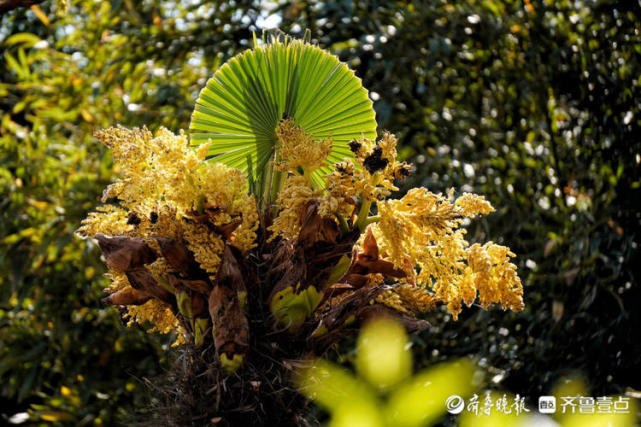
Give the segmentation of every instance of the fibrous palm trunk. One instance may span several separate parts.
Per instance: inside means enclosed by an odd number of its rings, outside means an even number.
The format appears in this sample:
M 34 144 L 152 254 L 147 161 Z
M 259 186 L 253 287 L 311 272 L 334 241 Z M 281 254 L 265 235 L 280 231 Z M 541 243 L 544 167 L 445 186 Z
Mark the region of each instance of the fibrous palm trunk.
M 104 301 L 116 305 L 142 304 L 154 297 L 169 306 L 186 332 L 188 339 L 178 350 L 166 378 L 157 380 L 152 386 L 159 402 L 150 423 L 160 422 L 165 425 L 298 425 L 306 423 L 307 402 L 292 386 L 291 379 L 294 371 L 312 357 L 321 355 L 340 338 L 357 330 L 360 323 L 374 315 L 389 314 L 401 319 L 410 330 L 424 328 L 428 323 L 373 302 L 386 286 L 368 286 L 368 275 L 379 273 L 387 277 L 402 277 L 404 272 L 394 269 L 390 262 L 379 260 L 374 238 L 367 238 L 361 252 L 353 248 L 361 233 L 357 229 L 342 234 L 334 220 L 319 217 L 316 203 L 310 203 L 301 215 L 299 237 L 293 240 L 279 239 L 267 243 L 265 230 L 271 223 L 269 216 L 263 217 L 256 248 L 245 254 L 226 243 L 218 273 L 213 281 L 199 266 L 186 244 L 168 237 L 155 235 L 145 238 L 95 236 L 110 268 L 125 273 L 132 287 L 109 295 Z M 286 316 L 275 316 L 276 299 L 300 295 L 311 288 L 320 290 L 319 301 L 308 308 L 311 312 L 295 313 L 306 309 L 305 305 L 285 304 Z M 162 256 L 174 272 L 166 276 L 166 283 L 151 274 L 145 267 Z M 335 285 L 327 281 L 342 257 L 350 263 Z M 226 239 L 232 230 L 215 230 Z M 283 297 L 283 291 L 289 289 L 293 292 Z

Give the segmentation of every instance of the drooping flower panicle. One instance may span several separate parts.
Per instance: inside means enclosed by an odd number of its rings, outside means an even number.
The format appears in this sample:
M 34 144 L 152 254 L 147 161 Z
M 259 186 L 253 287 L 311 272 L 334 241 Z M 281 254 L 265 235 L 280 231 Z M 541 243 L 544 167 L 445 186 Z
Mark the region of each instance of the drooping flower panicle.
M 463 303 L 469 306 L 478 298 L 484 309 L 495 303 L 516 311 L 523 309 L 522 295 L 523 290 L 514 265 L 509 260 L 515 255 L 507 248 L 491 243 L 470 246 L 465 239 L 464 222 L 479 215 L 488 215 L 495 210 L 482 196 L 466 193 L 455 198 L 453 189 L 447 195 L 435 194 L 424 188 L 413 188 L 402 199 L 387 199 L 393 191 L 398 190 L 393 181 L 409 176 L 411 165 L 397 161 L 396 138 L 385 131 L 378 142 L 363 138 L 351 141 L 349 147 L 354 156 L 336 164 L 326 178 L 324 189 L 315 188 L 299 169 L 320 167 L 329 151 L 290 121 L 281 121 L 277 133 L 283 140 L 282 160 L 278 167 L 287 174 L 276 203 L 280 211 L 270 228 L 272 240 L 277 237 L 293 240 L 298 237 L 305 208 L 314 200 L 319 204 L 318 213 L 321 217 L 333 219 L 348 229 L 362 226 L 361 245 L 367 229 L 371 231 L 380 250 L 379 262 L 388 262 L 405 276 L 396 280 L 397 285 L 384 289 L 374 300 L 405 314 L 431 311 L 439 302 L 445 304 L 456 320 Z M 359 280 L 350 269 L 341 279 L 374 287 L 373 275 L 381 272 L 372 270 L 364 274 L 358 274 Z M 368 216 L 372 204 L 377 206 L 378 215 Z
M 110 302 L 126 305 L 130 322 L 151 322 L 154 330 L 165 333 L 174 331 L 185 332 L 177 319 L 181 298 L 186 295 L 193 299 L 193 291 L 184 286 L 190 273 L 202 283 L 198 288 L 206 292 L 217 276 L 225 245 L 232 245 L 244 254 L 255 246 L 258 215 L 255 199 L 248 192 L 245 176 L 238 170 L 218 163 L 205 163 L 206 145 L 195 151 L 190 148 L 185 134 L 175 135 L 162 127 L 155 135 L 145 128 L 129 130 L 119 127 L 97 132 L 97 138 L 111 149 L 113 159 L 122 177 L 105 190 L 102 199 L 105 204 L 87 217 L 78 231 L 79 235 L 96 237 L 106 245 L 110 244 L 109 235 L 124 239 L 143 239 L 143 246 L 154 253 L 154 261 L 133 267 L 146 273 L 144 282 L 177 296 L 175 304 L 155 298 L 140 299 L 151 292 L 130 281 L 133 272 L 121 270 L 110 264 L 110 272 L 113 282 L 107 291 L 112 293 Z M 132 298 L 117 297 L 116 292 Z M 125 248 L 129 240 L 122 240 Z M 134 303 L 145 299 L 143 304 Z M 119 248 L 120 254 L 126 249 Z

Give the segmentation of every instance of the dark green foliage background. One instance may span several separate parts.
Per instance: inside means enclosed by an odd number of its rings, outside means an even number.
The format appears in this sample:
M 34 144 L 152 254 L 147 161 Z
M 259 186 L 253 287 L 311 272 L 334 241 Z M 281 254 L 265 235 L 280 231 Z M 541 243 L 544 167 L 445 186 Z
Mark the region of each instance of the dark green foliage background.
M 490 386 L 535 398 L 549 391 L 559 378 L 580 373 L 587 378 L 593 396 L 641 388 L 638 373 L 640 346 L 640 221 L 641 11 L 637 2 L 612 1 L 582 2 L 461 1 L 361 2 L 143 2 L 113 0 L 109 2 L 74 1 L 65 15 L 56 16 L 57 3 L 46 1 L 40 6 L 51 22 L 46 26 L 28 9 L 16 10 L 0 18 L 0 362 L 0 420 L 30 408 L 33 419 L 56 419 L 74 424 L 124 423 L 150 399 L 145 379 L 159 375 L 168 362 L 168 339 L 123 326 L 116 311 L 100 304 L 101 289 L 108 283 L 95 246 L 72 235 L 82 218 L 98 204 L 99 195 L 114 173 L 108 153 L 91 137 L 94 130 L 114 125 L 186 128 L 200 87 L 222 62 L 248 47 L 251 34 L 270 14 L 280 18 L 280 29 L 299 37 L 309 27 L 316 42 L 348 63 L 371 92 L 380 128 L 399 134 L 402 156 L 416 164 L 416 174 L 404 187 L 423 185 L 434 191 L 473 191 L 487 196 L 498 212 L 469 226 L 472 241 L 494 240 L 514 249 L 525 288 L 526 310 L 517 314 L 471 307 L 454 323 L 443 311 L 429 316 L 434 328 L 416 338 L 415 355 L 422 365 L 465 355 L 477 356 L 492 375 L 504 376 L 502 382 Z

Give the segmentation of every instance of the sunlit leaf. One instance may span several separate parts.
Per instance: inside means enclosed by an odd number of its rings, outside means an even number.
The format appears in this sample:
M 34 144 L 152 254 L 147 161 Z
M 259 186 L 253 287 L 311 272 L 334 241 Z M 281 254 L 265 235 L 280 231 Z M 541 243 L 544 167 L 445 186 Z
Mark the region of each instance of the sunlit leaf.
M 322 406 L 331 411 L 338 410 L 345 402 L 364 401 L 375 401 L 375 396 L 370 388 L 363 382 L 355 378 L 348 372 L 337 366 L 323 360 L 319 360 L 310 367 L 303 370 L 298 376 L 296 381 L 300 392 L 310 399 L 314 400 Z
M 332 137 L 334 142 L 333 149 L 328 159 L 328 165 L 351 155 L 347 145 L 349 141 L 362 135 L 371 138 L 376 136 L 376 123 L 371 101 L 361 82 L 347 66 L 332 55 L 314 45 L 298 40 L 272 38 L 269 43 L 247 51 L 233 58 L 216 72 L 200 93 L 190 125 L 192 144 L 199 145 L 209 140 L 213 142 L 208 154 L 215 160 L 248 172 L 248 157 L 253 164 L 254 179 L 259 182 L 274 155 L 276 144 L 275 129 L 280 119 L 287 117 L 295 119 L 297 125 L 319 140 Z M 322 183 L 321 176 L 327 171 L 323 168 L 315 172 L 313 179 L 318 183 Z
M 412 357 L 408 342 L 407 335 L 402 325 L 390 319 L 382 318 L 367 325 L 360 334 L 358 341 L 356 365 L 359 374 L 371 384 L 380 390 L 387 390 L 411 374 L 412 364 Z
M 453 394 L 464 398 L 472 392 L 475 388 L 473 381 L 476 368 L 467 359 L 443 364 L 419 373 L 412 378 L 409 383 L 403 385 L 391 395 L 385 410 L 388 424 L 396 426 L 421 426 L 430 425 L 446 412 L 446 400 Z

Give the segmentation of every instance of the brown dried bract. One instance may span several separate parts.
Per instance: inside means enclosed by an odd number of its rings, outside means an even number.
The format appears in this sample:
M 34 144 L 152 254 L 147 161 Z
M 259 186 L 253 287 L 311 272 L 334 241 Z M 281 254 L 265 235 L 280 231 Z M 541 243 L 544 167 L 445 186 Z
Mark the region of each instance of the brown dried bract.
M 228 357 L 233 358 L 234 354 L 244 354 L 249 348 L 249 325 L 245 308 L 241 305 L 239 294 L 246 291 L 246 286 L 243 274 L 237 256 L 236 250 L 227 244 L 224 250 L 221 264 L 215 284 L 209 296 L 208 304 L 209 312 L 214 328 L 214 345 L 219 356 L 225 353 Z
M 102 299 L 102 303 L 113 305 L 141 305 L 151 299 L 151 296 L 147 293 L 143 291 L 132 288 L 127 288 L 114 293 Z
M 154 297 L 167 304 L 171 305 L 175 305 L 175 299 L 172 293 L 171 293 L 159 284 L 148 270 L 144 269 L 140 269 L 138 270 L 134 270 L 126 271 L 125 273 L 129 282 L 134 289 L 144 292 Z
M 202 294 L 208 295 L 212 288 L 212 286 L 210 282 L 206 280 L 199 280 L 183 279 L 172 274 L 168 274 L 167 278 L 171 286 L 177 289 L 181 289 L 187 288 Z
M 243 354 L 248 350 L 249 344 L 249 327 L 246 315 L 244 311 L 240 306 L 236 293 L 231 289 L 225 286 L 219 285 L 215 285 L 210 295 L 208 303 L 209 311 L 214 327 L 214 343 L 216 351 L 219 355 L 226 354 L 231 358 L 236 354 Z
M 362 252 L 353 254 L 352 263 L 346 272 L 339 280 L 339 282 L 348 283 L 355 287 L 365 286 L 368 281 L 367 274 L 379 273 L 386 277 L 401 278 L 407 277 L 403 270 L 395 268 L 392 262 L 379 259 L 379 250 L 375 239 L 370 229 L 368 229 L 366 236 L 363 242 L 363 248 Z
M 157 256 L 142 238 L 132 238 L 120 236 L 110 237 L 103 234 L 96 234 L 95 237 L 109 267 L 121 271 L 126 271 L 141 268 L 146 264 L 150 264 L 156 260 Z
M 154 238 L 158 244 L 162 255 L 173 270 L 186 277 L 206 277 L 206 273 L 201 270 L 193 255 L 184 244 L 182 244 L 176 240 L 165 236 L 153 235 Z

